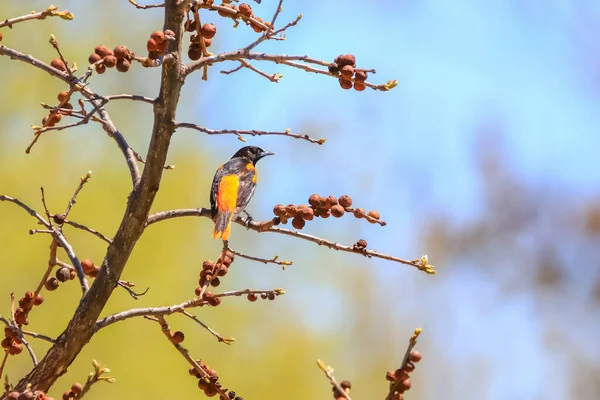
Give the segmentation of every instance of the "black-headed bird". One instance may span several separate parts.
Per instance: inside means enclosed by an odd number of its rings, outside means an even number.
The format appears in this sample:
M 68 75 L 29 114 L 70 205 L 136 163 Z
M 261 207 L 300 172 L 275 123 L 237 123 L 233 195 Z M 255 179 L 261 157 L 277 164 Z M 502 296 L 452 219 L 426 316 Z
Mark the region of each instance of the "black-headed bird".
M 212 236 L 227 241 L 231 230 L 231 222 L 236 219 L 239 214 L 244 211 L 255 191 L 257 179 L 256 163 L 265 156 L 274 155 L 274 153 L 266 151 L 256 146 L 247 146 L 238 150 L 229 161 L 219 167 L 216 172 L 212 184 L 210 196 L 212 218 L 215 223 Z

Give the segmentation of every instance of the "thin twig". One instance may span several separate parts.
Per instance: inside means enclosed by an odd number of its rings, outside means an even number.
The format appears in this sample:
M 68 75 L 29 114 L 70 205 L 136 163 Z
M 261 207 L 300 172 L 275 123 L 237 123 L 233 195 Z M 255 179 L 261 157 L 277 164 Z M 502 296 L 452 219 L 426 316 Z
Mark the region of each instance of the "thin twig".
M 129 3 L 133 5 L 138 9 L 143 9 L 160 8 L 164 8 L 165 6 L 165 4 L 163 3 L 159 4 L 141 5 L 137 3 L 137 2 L 133 0 L 129 0 Z
M 217 332 L 212 329 L 207 325 L 205 324 L 195 316 L 186 311 L 182 311 L 182 313 L 199 324 L 215 337 L 216 337 L 219 342 L 222 342 L 229 345 L 233 344 L 234 341 L 235 343 L 235 338 L 230 338 L 224 337 Z
M 250 260 L 260 262 L 266 264 L 271 263 L 279 265 L 284 269 L 288 266 L 293 265 L 293 261 L 279 260 L 278 256 L 268 259 L 252 256 L 241 253 L 232 249 L 232 248 L 228 247 L 227 249 L 237 256 Z
M 122 99 L 126 99 L 134 101 L 138 101 L 145 102 L 150 104 L 154 104 L 155 100 L 151 98 L 140 95 L 130 94 L 117 94 L 119 95 L 115 95 L 103 96 L 103 99 L 110 101 Z
M 329 366 L 327 366 L 319 359 L 317 362 L 318 367 L 324 372 L 329 381 L 330 381 L 331 385 L 335 387 L 336 391 L 343 395 L 347 400 L 351 400 L 350 396 L 348 394 L 337 382 L 334 376 L 333 377 L 333 373 L 334 369 Z
M 62 223 L 64 224 L 72 226 L 72 227 L 86 231 L 96 236 L 111 245 L 112 241 L 113 240 L 109 238 L 97 231 L 91 228 L 85 226 L 76 222 L 68 220 L 66 220 Z
M 80 182 L 74 193 L 67 206 L 66 210 L 64 214 L 64 218 L 68 218 L 67 217 L 71 209 L 76 202 L 76 199 L 79 193 L 91 177 L 92 172 L 88 171 L 86 175 L 82 177 L 81 176 Z
M 80 394 L 75 396 L 75 399 L 82 399 L 88 392 L 94 384 L 100 381 L 105 381 L 109 383 L 114 383 L 116 378 L 103 376 L 102 375 L 111 371 L 107 368 L 103 367 L 100 363 L 93 359 L 92 364 L 94 368 L 94 372 L 89 375 L 87 380 Z
M 2 376 L 4 368 L 6 364 L 7 359 L 9 354 L 8 349 L 4 349 L 5 353 L 2 363 L 0 365 L 0 376 Z
M 130 287 L 131 283 L 129 285 L 123 281 L 120 280 L 116 283 L 130 294 L 130 296 L 136 300 L 141 296 L 145 295 L 148 291 L 149 287 L 143 292 L 141 293 L 137 293 L 133 291 Z
M 237 67 L 231 70 L 221 70 L 220 73 L 227 75 L 239 71 L 243 67 L 249 69 L 254 72 L 264 77 L 270 81 L 275 83 L 279 83 L 279 81 L 284 75 L 277 73 L 273 74 L 269 74 L 253 66 L 252 64 L 245 60 L 238 60 L 240 63 L 240 67 Z
M 273 135 L 285 136 L 293 138 L 305 140 L 311 143 L 322 145 L 326 140 L 325 138 L 315 139 L 307 135 L 292 133 L 289 128 L 284 131 L 274 131 L 252 130 L 230 130 L 232 129 L 215 130 L 207 128 L 191 123 L 176 123 L 175 127 L 176 129 L 183 128 L 193 129 L 210 135 L 219 135 L 232 134 L 237 135 L 239 139 L 245 142 L 246 140 L 241 136 L 244 135 L 254 136 Z
M 49 16 L 51 17 L 56 16 L 66 20 L 71 20 L 74 18 L 74 14 L 65 10 L 63 11 L 58 11 L 58 6 L 49 6 L 46 10 L 39 12 L 32 12 L 26 15 L 21 16 L 10 19 L 5 20 L 0 22 L 0 28 L 7 26 L 11 29 L 14 24 L 30 20 L 38 19 L 39 20 L 43 19 Z

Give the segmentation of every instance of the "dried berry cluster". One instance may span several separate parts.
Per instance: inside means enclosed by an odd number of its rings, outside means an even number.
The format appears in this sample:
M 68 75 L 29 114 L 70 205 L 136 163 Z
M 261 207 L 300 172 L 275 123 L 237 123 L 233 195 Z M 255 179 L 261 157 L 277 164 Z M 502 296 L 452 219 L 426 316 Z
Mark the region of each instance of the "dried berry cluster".
M 222 277 L 226 275 L 230 266 L 233 262 L 235 258 L 235 254 L 229 250 L 223 251 L 215 263 L 209 260 L 204 261 L 200 275 L 199 286 L 196 290 L 197 292 L 208 283 L 213 287 L 217 287 L 220 285 L 220 281 L 219 277 Z
M 309 205 L 303 204 L 298 206 L 293 204 L 285 206 L 281 204 L 276 205 L 273 210 L 274 215 L 278 217 L 281 223 L 285 224 L 292 218 L 292 226 L 297 229 L 302 229 L 305 225 L 305 221 L 311 221 L 315 217 L 327 218 L 331 216 L 338 218 L 342 217 L 346 212 L 351 213 L 357 218 L 364 218 L 371 223 L 378 223 L 383 226 L 385 222 L 381 221 L 379 212 L 372 210 L 367 213 L 361 208 L 351 208 L 352 200 L 349 196 L 343 194 L 339 199 L 334 196 L 323 197 L 318 194 L 314 194 L 309 197 L 308 201 Z
M 337 400 L 344 400 L 347 398 L 343 395 L 345 394 L 340 393 L 338 389 L 334 386 L 332 388 L 333 393 L 333 397 Z M 351 388 L 351 384 L 349 381 L 345 380 L 341 382 L 339 386 L 344 390 L 346 394 L 349 394 Z
M 394 391 L 391 398 L 393 400 L 403 400 L 403 393 L 411 388 L 411 383 L 409 375 L 411 373 L 415 370 L 415 363 L 419 362 L 422 358 L 421 353 L 413 349 L 409 354 L 409 360 L 403 367 L 393 371 L 387 371 L 386 378 L 390 383 L 390 389 Z
M 148 58 L 151 60 L 155 60 L 164 55 L 168 48 L 168 42 L 170 39 L 174 39 L 174 32 L 170 30 L 163 31 L 153 31 L 148 39 L 147 44 Z
M 270 300 L 274 300 L 279 294 L 279 293 L 275 291 L 270 291 L 272 292 L 265 293 L 261 293 L 260 295 L 261 299 L 266 300 L 266 299 Z M 258 294 L 256 293 L 250 293 L 247 295 L 247 299 L 251 302 L 255 302 L 258 298 Z
M 61 110 L 50 110 L 49 115 L 45 116 L 42 120 L 42 126 L 47 127 L 52 127 L 61 121 L 63 115 L 72 115 L 73 105 L 69 103 L 70 97 L 70 93 L 66 91 L 59 92 L 57 97 L 59 102 L 58 108 Z
M 120 72 L 127 72 L 131 65 L 131 61 L 134 56 L 126 46 L 120 45 L 111 50 L 107 47 L 103 45 L 99 45 L 95 47 L 94 52 L 89 56 L 88 61 L 90 65 L 95 65 L 95 69 L 98 74 L 103 74 L 106 70 L 106 68 L 112 68 L 116 66 L 116 69 Z
M 334 75 L 339 77 L 340 86 L 344 89 L 351 89 L 353 86 L 356 91 L 363 91 L 366 87 L 365 82 L 368 76 L 367 71 L 363 69 L 357 69 L 355 56 L 351 54 L 347 54 L 343 55 L 339 55 L 329 67 L 329 71 Z M 353 77 L 355 81 L 351 81 Z
M 198 30 L 200 25 L 198 20 L 194 19 L 192 20 L 187 20 L 185 24 L 185 30 L 188 32 L 195 32 L 190 37 L 190 44 L 188 50 L 188 57 L 192 60 L 197 60 L 201 58 L 203 54 L 202 45 L 200 41 L 202 40 L 205 48 L 211 47 L 213 37 L 216 35 L 216 28 L 214 24 L 210 23 L 206 23 Z
M 2 41 L 3 37 L 2 32 L 0 32 L 0 41 Z
M 44 391 L 38 390 L 35 391 L 29 390 L 22 393 L 16 392 L 18 391 L 13 391 L 9 393 L 7 398 L 10 400 L 54 400 L 54 397 L 48 397 Z
M 233 4 L 223 3 L 220 7 L 228 8 L 235 12 L 230 12 L 222 10 L 218 10 L 218 14 L 223 17 L 230 18 L 236 20 L 240 17 L 247 25 L 251 26 L 254 31 L 258 33 L 266 31 L 267 29 L 271 29 L 271 23 L 267 21 L 263 21 L 261 17 L 255 16 L 253 11 L 250 5 L 246 3 L 243 3 L 238 6 Z
M 204 378 L 193 366 L 189 370 L 189 374 L 199 379 L 198 384 L 199 389 L 203 390 L 205 395 L 208 397 L 215 397 L 219 392 L 226 393 L 225 397 L 222 393 L 220 396 L 220 400 L 243 400 L 241 396 L 236 396 L 235 392 L 227 389 L 223 389 L 221 384 L 218 380 L 218 376 L 215 370 L 211 369 L 205 364 L 200 361 L 202 360 L 196 360 L 202 370 L 208 374 L 208 378 Z
M 15 323 L 20 326 L 28 324 L 27 318 L 29 313 L 34 306 L 38 306 L 42 304 L 44 300 L 43 296 L 39 294 L 35 295 L 33 292 L 29 291 L 18 301 L 19 307 L 15 311 Z
M 83 389 L 83 385 L 80 383 L 76 383 L 72 385 L 70 389 L 64 392 L 62 396 L 62 400 L 66 400 L 73 399 L 81 393 Z
M 63 283 L 69 280 L 74 280 L 76 277 L 76 272 L 74 268 L 70 268 L 65 266 L 63 266 L 55 271 L 55 277 L 51 277 L 46 280 L 44 287 L 49 291 L 53 291 L 58 288 L 60 283 Z M 80 262 L 85 275 L 91 278 L 95 278 L 101 267 L 94 265 L 92 261 L 88 259 L 85 259 Z
M 22 341 L 18 338 L 18 334 L 14 331 L 9 326 L 5 326 L 4 331 L 5 337 L 1 343 L 2 348 L 6 350 L 10 355 L 17 355 L 21 353 L 23 348 L 22 345 Z

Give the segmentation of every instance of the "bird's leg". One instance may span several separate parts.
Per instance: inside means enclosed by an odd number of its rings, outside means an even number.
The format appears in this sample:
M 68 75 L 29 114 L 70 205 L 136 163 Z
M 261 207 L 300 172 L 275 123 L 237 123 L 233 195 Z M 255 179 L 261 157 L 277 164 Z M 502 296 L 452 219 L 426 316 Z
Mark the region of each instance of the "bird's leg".
M 244 221 L 247 228 L 248 229 L 250 229 L 250 224 L 253 220 L 252 216 L 245 210 L 243 210 L 243 213 L 246 214 L 247 218 Z
M 227 251 L 229 248 L 228 244 L 228 240 L 223 240 L 223 252 Z

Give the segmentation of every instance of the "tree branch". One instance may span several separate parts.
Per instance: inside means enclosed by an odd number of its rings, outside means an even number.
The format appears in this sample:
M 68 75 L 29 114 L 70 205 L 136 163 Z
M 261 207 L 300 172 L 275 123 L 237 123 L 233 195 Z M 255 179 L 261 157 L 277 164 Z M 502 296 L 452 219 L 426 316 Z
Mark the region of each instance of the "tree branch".
M 11 28 L 14 24 L 30 20 L 39 20 L 44 19 L 49 16 L 52 17 L 56 16 L 66 20 L 72 20 L 74 17 L 73 13 L 66 11 L 58 11 L 58 6 L 49 6 L 46 10 L 39 12 L 32 12 L 26 15 L 4 20 L 5 21 L 0 22 L 0 28 L 7 27 Z

